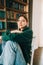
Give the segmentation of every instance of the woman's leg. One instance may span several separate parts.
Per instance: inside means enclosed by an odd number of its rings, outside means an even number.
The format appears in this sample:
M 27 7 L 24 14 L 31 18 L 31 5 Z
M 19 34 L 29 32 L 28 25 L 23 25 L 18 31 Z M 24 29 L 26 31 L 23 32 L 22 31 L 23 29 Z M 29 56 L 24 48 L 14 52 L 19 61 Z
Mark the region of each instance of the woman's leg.
M 24 58 L 20 47 L 16 42 L 8 41 L 7 41 L 2 54 L 3 64 L 4 65 L 26 65 L 26 63 Z
M 3 52 L 3 65 L 14 65 L 15 57 L 16 57 L 16 49 L 17 49 L 16 44 L 14 44 L 14 42 L 11 41 L 7 41 L 5 47 L 4 47 L 4 52 Z M 15 43 L 16 43 L 16 42 Z

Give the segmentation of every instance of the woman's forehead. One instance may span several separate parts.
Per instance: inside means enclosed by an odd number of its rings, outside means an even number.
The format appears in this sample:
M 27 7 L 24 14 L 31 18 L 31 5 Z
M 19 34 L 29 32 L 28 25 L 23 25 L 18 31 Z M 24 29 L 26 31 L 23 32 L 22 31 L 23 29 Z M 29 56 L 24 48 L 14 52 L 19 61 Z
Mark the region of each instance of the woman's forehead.
M 21 18 L 20 16 L 18 20 L 25 20 L 25 18 L 21 16 Z

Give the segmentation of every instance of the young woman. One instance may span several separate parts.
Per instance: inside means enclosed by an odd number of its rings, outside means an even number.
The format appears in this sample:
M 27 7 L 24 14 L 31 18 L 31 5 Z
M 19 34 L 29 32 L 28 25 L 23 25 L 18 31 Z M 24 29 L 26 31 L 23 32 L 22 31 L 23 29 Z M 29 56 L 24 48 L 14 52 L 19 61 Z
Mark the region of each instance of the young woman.
M 30 52 L 32 39 L 33 32 L 32 31 L 28 26 L 28 21 L 26 17 L 22 15 L 18 18 L 17 25 L 18 23 L 18 30 L 17 30 L 12 33 L 11 32 L 10 38 L 11 39 L 7 41 L 5 45 L 4 49 L 2 53 L 3 57 L 2 56 L 3 61 L 3 65 L 27 65 L 27 63 L 30 63 Z M 4 41 L 5 41 L 5 40 L 4 39 Z

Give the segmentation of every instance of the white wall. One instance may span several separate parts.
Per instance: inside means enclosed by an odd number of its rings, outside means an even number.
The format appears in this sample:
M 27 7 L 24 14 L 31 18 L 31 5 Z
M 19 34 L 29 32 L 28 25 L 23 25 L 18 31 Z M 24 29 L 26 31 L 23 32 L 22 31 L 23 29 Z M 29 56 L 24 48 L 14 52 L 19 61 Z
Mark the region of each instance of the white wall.
M 43 0 L 33 0 L 33 7 L 32 20 L 32 26 L 33 32 L 33 36 L 35 36 L 35 39 L 34 37 L 33 41 L 34 48 L 36 48 L 40 46 L 41 47 L 43 47 Z
M 41 0 L 41 17 L 40 28 L 40 42 L 39 46 L 42 47 L 43 47 L 43 0 Z

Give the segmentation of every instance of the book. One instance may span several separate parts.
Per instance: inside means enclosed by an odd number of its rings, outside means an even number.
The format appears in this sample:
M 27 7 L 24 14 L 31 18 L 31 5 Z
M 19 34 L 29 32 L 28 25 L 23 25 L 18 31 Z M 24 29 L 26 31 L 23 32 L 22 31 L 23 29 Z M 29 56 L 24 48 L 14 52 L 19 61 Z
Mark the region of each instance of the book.
M 18 1 L 22 1 L 24 0 L 20 0 Z
M 4 0 L 1 0 L 1 5 L 4 6 Z
M 19 5 L 19 10 L 25 11 L 24 10 L 24 5 L 20 4 Z
M 6 0 L 6 7 L 11 8 L 12 6 L 12 0 Z
M 27 3 L 27 0 L 23 0 L 23 2 Z
M 0 30 L 5 29 L 5 22 L 0 21 Z
M 10 11 L 5 12 L 7 13 L 7 18 L 10 19 Z
M 4 6 L 4 0 L 0 0 L 0 5 Z
M 16 13 L 16 19 L 18 19 L 21 14 L 22 16 L 22 13 Z
M 7 11 L 7 18 L 10 19 L 14 19 L 14 11 Z
M 7 29 L 12 30 L 16 30 L 18 27 L 16 21 L 12 22 L 8 21 L 10 22 L 7 22 Z
M 2 29 L 2 22 L 0 22 L 0 29 Z
M 9 7 L 9 0 L 6 0 L 6 7 Z
M 0 18 L 5 18 L 5 11 L 1 11 L 0 9 Z
M 10 11 L 11 20 L 12 19 L 14 19 L 14 11 Z
M 19 3 L 15 2 L 12 3 L 12 8 L 19 10 Z

